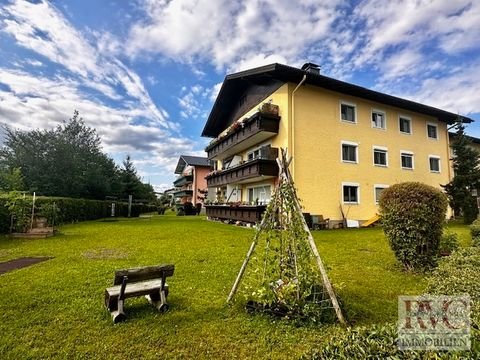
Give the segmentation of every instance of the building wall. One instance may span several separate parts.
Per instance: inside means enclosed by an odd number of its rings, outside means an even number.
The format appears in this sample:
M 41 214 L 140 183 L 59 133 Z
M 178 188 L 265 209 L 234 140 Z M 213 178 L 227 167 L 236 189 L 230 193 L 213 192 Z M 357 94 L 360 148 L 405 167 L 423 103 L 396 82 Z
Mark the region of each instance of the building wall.
M 278 135 L 254 146 L 238 154 L 245 160 L 249 152 L 265 144 L 278 148 L 287 148 L 294 159 L 291 168 L 295 183 L 305 211 L 314 214 L 320 214 L 332 220 L 342 220 L 340 205 L 347 219 L 366 220 L 374 216 L 378 211 L 378 206 L 375 201 L 374 190 L 375 185 L 390 186 L 396 183 L 408 181 L 419 181 L 436 187 L 449 182 L 451 170 L 450 168 L 446 124 L 428 116 L 380 104 L 307 85 L 299 88 L 295 94 L 294 106 L 292 106 L 292 93 L 298 84 L 289 83 L 282 86 L 265 100 L 278 105 L 281 118 Z M 341 158 L 341 147 L 342 141 L 350 142 L 358 144 L 358 164 L 344 163 Z M 343 204 L 342 183 L 359 184 L 359 204 Z M 340 108 L 341 100 L 356 105 L 357 122 L 354 124 L 341 121 Z M 388 159 L 388 166 L 382 167 L 373 165 L 373 146 L 387 149 Z M 383 111 L 386 116 L 386 129 L 377 129 L 372 127 L 371 113 L 373 109 Z M 248 202 L 248 188 L 263 185 L 274 185 L 276 180 L 266 180 L 261 182 L 238 185 L 241 190 L 241 201 Z M 414 170 L 402 169 L 400 155 L 401 150 L 411 152 L 414 156 Z M 399 127 L 399 115 L 411 118 L 412 135 L 401 134 Z M 439 156 L 440 160 L 440 173 L 430 172 L 429 162 L 429 155 Z M 427 137 L 427 123 L 437 124 L 438 140 L 432 140 Z M 239 118 L 249 117 L 257 111 L 260 103 Z M 217 169 L 221 169 L 221 158 Z
M 293 176 L 304 206 L 307 212 L 321 214 L 332 219 L 341 219 L 340 205 L 343 199 L 342 182 L 355 183 L 359 185 L 360 201 L 358 205 L 342 205 L 344 212 L 349 219 L 365 220 L 370 218 L 379 211 L 374 198 L 374 184 L 390 185 L 406 181 L 418 181 L 440 188 L 440 184 L 446 184 L 449 180 L 448 146 L 446 124 L 430 117 L 379 104 L 314 87 L 304 86 L 295 95 L 294 154 Z M 341 141 L 358 143 L 358 164 L 344 163 L 341 159 Z M 340 120 L 340 101 L 345 101 L 356 105 L 357 113 L 357 123 L 351 124 Z M 387 148 L 388 167 L 381 167 L 373 165 L 373 146 Z M 386 130 L 372 128 L 371 115 L 372 109 L 383 110 L 386 114 Z M 400 151 L 411 151 L 414 155 L 414 170 L 401 169 Z M 399 132 L 399 115 L 408 116 L 412 121 L 412 134 L 408 136 Z M 440 157 L 440 173 L 431 172 L 429 166 L 429 154 Z M 427 122 L 438 125 L 438 140 L 432 140 L 427 137 Z
M 199 190 L 206 190 L 207 188 L 207 182 L 205 178 L 210 171 L 210 167 L 196 166 L 194 169 L 193 193 L 193 197 L 192 201 L 194 205 L 195 204 L 202 201 L 198 200 L 198 196 L 200 196 Z

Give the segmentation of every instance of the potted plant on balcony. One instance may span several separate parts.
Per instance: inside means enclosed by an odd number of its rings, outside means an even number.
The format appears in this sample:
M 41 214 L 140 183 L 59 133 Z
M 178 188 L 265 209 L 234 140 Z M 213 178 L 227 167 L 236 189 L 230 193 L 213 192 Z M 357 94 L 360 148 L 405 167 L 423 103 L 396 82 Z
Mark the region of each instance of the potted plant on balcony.
M 279 108 L 278 105 L 272 104 L 271 102 L 267 102 L 262 104 L 259 110 L 261 114 L 268 114 L 278 116 L 279 112 Z

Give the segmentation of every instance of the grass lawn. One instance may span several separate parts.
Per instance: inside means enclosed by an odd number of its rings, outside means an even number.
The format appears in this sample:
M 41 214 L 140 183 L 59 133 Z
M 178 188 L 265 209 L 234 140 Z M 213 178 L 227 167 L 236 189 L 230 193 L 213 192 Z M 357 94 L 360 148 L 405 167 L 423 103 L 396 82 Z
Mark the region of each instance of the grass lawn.
M 26 268 L 0 275 L 0 359 L 52 358 L 97 358 L 110 359 L 157 358 L 295 358 L 315 344 L 319 344 L 339 328 L 335 325 L 297 327 L 293 324 L 268 317 L 248 315 L 240 306 L 226 306 L 225 300 L 251 241 L 253 230 L 209 222 L 202 217 L 179 217 L 167 215 L 144 219 L 124 219 L 117 222 L 88 222 L 63 226 L 60 235 L 49 239 L 31 240 L 0 238 L 0 262 L 24 256 L 54 256 L 51 260 Z M 403 273 L 397 265 L 381 229 L 315 231 L 314 235 L 321 255 L 329 271 L 330 278 L 343 302 L 349 324 L 368 324 L 395 321 L 397 314 L 397 295 L 422 293 L 426 282 L 423 276 Z M 103 304 L 104 289 L 112 284 L 115 269 L 174 262 L 176 274 L 169 281 L 171 311 L 161 315 L 142 298 L 128 299 L 126 303 L 127 322 L 114 326 Z M 469 241 L 468 228 L 461 225 L 451 225 L 451 230 L 458 233 L 463 244 Z

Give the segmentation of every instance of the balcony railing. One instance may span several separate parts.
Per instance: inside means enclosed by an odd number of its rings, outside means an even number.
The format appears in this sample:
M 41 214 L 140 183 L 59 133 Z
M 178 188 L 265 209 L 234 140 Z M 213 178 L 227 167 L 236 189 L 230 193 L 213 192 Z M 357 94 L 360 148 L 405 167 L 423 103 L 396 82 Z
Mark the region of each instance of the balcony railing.
M 252 223 L 257 223 L 261 221 L 262 215 L 266 208 L 266 205 L 250 206 L 242 206 L 220 205 L 206 205 L 206 214 L 209 218 L 214 219 L 229 220 L 236 221 L 240 221 Z
M 174 197 L 178 198 L 185 197 L 189 197 L 193 196 L 193 190 L 180 190 L 174 193 Z
M 205 150 L 208 154 L 208 159 L 214 159 L 221 154 L 224 158 L 247 149 L 252 146 L 261 142 L 277 134 L 279 129 L 280 116 L 273 114 L 257 112 L 249 118 L 244 121 L 241 121 L 234 124 L 228 134 L 215 140 L 211 144 L 207 146 Z
M 244 162 L 227 169 L 220 171 L 213 172 L 206 177 L 208 187 L 216 187 L 234 183 L 236 184 L 254 182 L 259 181 L 278 176 L 278 166 L 275 160 L 278 154 L 278 148 L 266 148 L 262 153 L 260 157 L 255 159 Z
M 177 178 L 174 182 L 174 186 L 176 187 L 180 187 L 189 184 L 193 182 L 193 175 L 184 175 L 186 176 L 181 176 Z

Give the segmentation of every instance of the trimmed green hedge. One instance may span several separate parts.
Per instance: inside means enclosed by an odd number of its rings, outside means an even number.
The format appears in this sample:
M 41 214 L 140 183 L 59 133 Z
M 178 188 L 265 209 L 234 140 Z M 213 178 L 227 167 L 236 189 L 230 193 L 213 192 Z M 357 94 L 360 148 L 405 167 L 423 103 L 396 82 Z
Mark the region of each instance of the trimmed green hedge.
M 57 209 L 55 221 L 56 224 L 67 223 L 90 220 L 94 220 L 111 216 L 111 205 L 113 201 L 91 200 L 71 198 L 55 197 L 38 197 L 35 204 L 36 212 L 42 216 L 42 207 L 50 213 L 54 202 Z M 8 233 L 10 226 L 10 217 L 7 209 L 5 205 L 8 200 L 7 195 L 0 198 L 0 233 Z M 157 205 L 139 204 L 132 204 L 131 213 L 131 217 L 137 217 L 142 213 L 157 211 Z M 115 202 L 115 217 L 128 217 L 128 203 L 124 202 Z M 31 210 L 31 201 L 30 203 L 30 212 Z M 46 213 L 47 218 L 49 217 Z
M 441 191 L 431 186 L 417 182 L 406 182 L 393 185 L 383 191 L 380 198 L 380 208 L 383 230 L 396 257 L 403 265 L 406 270 L 426 270 L 435 266 L 448 203 L 447 198 Z

